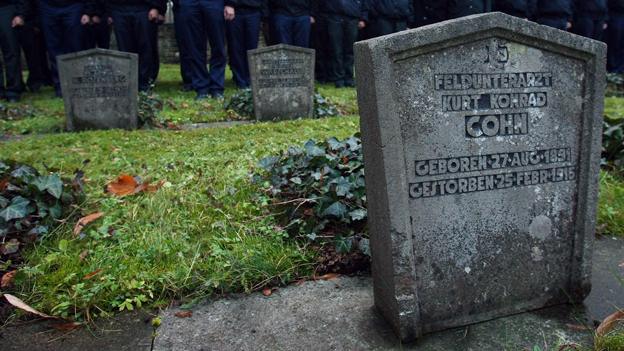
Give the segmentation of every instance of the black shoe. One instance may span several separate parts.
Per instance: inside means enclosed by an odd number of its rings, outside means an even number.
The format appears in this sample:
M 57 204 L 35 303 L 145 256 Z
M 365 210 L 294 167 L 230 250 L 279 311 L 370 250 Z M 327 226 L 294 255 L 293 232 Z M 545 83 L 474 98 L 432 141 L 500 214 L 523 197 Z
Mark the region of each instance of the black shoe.
M 355 83 L 352 81 L 348 81 L 346 82 L 345 82 L 344 86 L 347 87 L 355 87 Z
M 181 90 L 184 92 L 189 92 L 193 90 L 193 89 L 192 85 L 186 85 L 186 84 L 182 86 Z
M 335 87 L 338 88 L 344 88 L 345 86 L 346 85 L 342 82 L 335 82 Z
M 224 100 L 224 95 L 221 93 L 211 93 L 210 96 L 212 99 L 220 100 Z
M 20 97 L 7 97 L 7 102 L 12 103 L 18 103 L 20 101 Z
M 209 96 L 208 94 L 204 93 L 198 93 L 196 97 L 195 96 L 195 100 L 204 100 L 208 98 Z

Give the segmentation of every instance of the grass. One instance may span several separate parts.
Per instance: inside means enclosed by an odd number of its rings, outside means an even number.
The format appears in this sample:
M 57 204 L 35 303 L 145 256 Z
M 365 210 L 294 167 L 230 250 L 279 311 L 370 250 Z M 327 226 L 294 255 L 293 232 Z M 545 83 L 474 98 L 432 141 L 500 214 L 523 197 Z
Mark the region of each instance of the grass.
M 624 236 L 624 180 L 619 176 L 610 173 L 602 172 L 600 182 L 600 193 L 598 213 L 599 232 L 607 235 L 620 236 Z
M 165 103 L 162 113 L 163 118 L 176 124 L 203 123 L 224 121 L 229 119 L 228 113 L 223 109 L 223 101 L 211 100 L 194 101 L 195 92 L 185 92 L 181 90 L 179 65 L 161 65 L 158 82 L 155 91 Z M 0 134 L 17 135 L 57 133 L 63 130 L 65 118 L 62 99 L 54 98 L 54 92 L 52 88 L 45 88 L 38 94 L 24 93 L 23 100 L 37 111 L 37 118 L 26 118 L 14 121 L 7 121 L 0 119 Z M 355 89 L 336 89 L 331 84 L 318 85 L 318 91 L 326 97 L 330 97 L 344 115 L 354 115 L 358 114 Z M 231 73 L 228 69 L 226 75 L 225 98 L 230 97 L 236 90 L 231 78 Z

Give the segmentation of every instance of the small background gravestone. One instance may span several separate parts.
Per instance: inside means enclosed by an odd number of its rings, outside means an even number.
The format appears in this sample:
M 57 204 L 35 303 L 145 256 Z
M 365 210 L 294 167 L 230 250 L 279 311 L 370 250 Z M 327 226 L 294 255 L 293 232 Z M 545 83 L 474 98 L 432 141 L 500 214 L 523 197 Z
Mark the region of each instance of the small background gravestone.
M 375 304 L 402 339 L 409 340 L 426 333 L 562 303 L 582 301 L 589 293 L 598 186 L 604 92 L 606 46 L 602 43 L 499 13 L 494 13 L 453 20 L 356 44 L 356 61 L 371 240 Z
M 281 119 L 292 119 L 302 117 L 312 117 L 314 112 L 314 72 L 315 50 L 281 44 L 249 51 L 248 53 L 256 119 L 262 121 Z
M 134 54 L 102 49 L 92 49 L 85 51 L 59 56 L 58 61 L 59 71 L 67 121 L 67 127 L 69 131 L 100 129 L 136 129 L 138 125 L 137 113 L 138 97 L 138 56 Z

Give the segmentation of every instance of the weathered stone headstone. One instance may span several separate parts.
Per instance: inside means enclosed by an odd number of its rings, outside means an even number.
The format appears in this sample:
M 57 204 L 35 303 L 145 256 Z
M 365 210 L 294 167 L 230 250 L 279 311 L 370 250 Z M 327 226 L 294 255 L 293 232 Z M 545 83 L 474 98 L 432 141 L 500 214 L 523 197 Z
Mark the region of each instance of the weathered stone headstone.
M 590 289 L 591 256 L 594 234 L 600 157 L 606 46 L 602 43 L 498 13 L 466 17 L 355 44 L 358 90 L 365 161 L 374 282 L 375 304 L 403 340 L 411 340 L 421 334 L 557 304 L 583 301 Z
M 256 119 L 262 121 L 284 119 L 292 119 L 302 117 L 312 117 L 314 110 L 313 98 L 314 94 L 314 72 L 315 50 L 281 44 L 249 51 L 248 54 Z
M 92 49 L 85 51 L 59 56 L 58 61 L 59 71 L 67 121 L 67 129 L 71 131 L 80 130 L 103 129 L 136 129 L 138 122 L 137 116 L 138 102 L 138 56 L 134 54 L 116 51 L 100 49 Z

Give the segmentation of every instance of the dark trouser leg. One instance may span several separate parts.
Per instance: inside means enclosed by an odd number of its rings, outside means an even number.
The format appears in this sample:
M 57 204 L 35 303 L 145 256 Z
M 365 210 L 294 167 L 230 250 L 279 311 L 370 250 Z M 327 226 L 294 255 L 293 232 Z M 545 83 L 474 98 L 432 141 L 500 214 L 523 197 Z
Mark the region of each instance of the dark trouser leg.
M 158 28 L 157 24 L 148 20 L 148 10 L 143 11 L 138 11 L 134 12 L 134 19 L 135 25 L 134 32 L 135 40 L 137 44 L 137 52 L 139 55 L 139 90 L 143 91 L 147 91 L 157 75 L 159 64 L 157 44 L 157 34 Z
M 394 33 L 395 28 L 393 24 L 390 20 L 383 18 L 375 18 L 370 21 L 368 28 L 369 33 L 370 37 L 376 37 L 390 34 Z
M 394 21 L 392 21 L 393 29 L 393 33 L 394 33 L 406 30 L 407 28 L 407 23 L 406 21 L 396 20 Z
M 353 46 L 357 39 L 358 33 L 358 24 L 359 20 L 352 18 L 346 18 L 343 24 L 344 28 L 343 30 L 344 34 L 343 61 L 344 73 L 344 77 L 345 85 L 350 86 L 354 86 L 354 75 L 353 71 L 354 61 L 354 55 Z
M 230 61 L 230 65 L 233 75 L 233 79 L 237 87 L 242 88 L 247 88 L 248 83 L 245 77 L 244 67 L 247 61 L 245 58 L 246 56 L 246 52 L 244 42 L 245 19 L 241 15 L 237 14 L 235 19 L 226 23 L 226 29 L 228 44 L 228 49 Z
M 44 73 L 44 64 L 47 65 L 47 59 L 45 59 L 43 63 L 41 59 L 42 55 L 39 51 L 39 48 L 36 41 L 36 34 L 34 28 L 30 23 L 17 30 L 17 37 L 25 56 L 28 69 L 28 75 L 27 84 L 30 90 L 34 92 L 38 91 L 42 85 L 44 85 L 46 79 Z
M 225 43 L 225 22 L 222 10 L 217 10 L 210 8 L 203 8 L 204 23 L 208 36 L 211 52 L 209 63 L 210 65 L 210 73 L 209 71 L 210 83 L 208 89 L 210 94 L 217 95 L 222 95 L 224 90 L 225 78 L 225 70 L 227 62 Z
M 83 28 L 83 40 L 82 49 L 85 50 L 91 49 L 96 47 L 97 46 L 95 34 L 95 29 L 92 25 L 88 25 Z
M 624 73 L 624 14 L 611 14 L 608 29 L 608 67 L 610 72 L 617 73 Z
M 159 24 L 154 24 L 154 28 L 151 32 L 150 38 L 152 50 L 152 67 L 149 80 L 150 81 L 150 85 L 155 83 L 159 74 L 160 66 L 159 46 L 158 43 L 158 34 Z
M 182 19 L 179 14 L 177 9 L 174 13 L 174 23 L 175 37 L 178 48 L 180 63 L 180 73 L 182 78 L 184 89 L 192 89 L 192 78 L 190 74 L 190 70 L 188 66 L 190 59 L 187 53 L 187 50 L 183 50 L 184 44 L 183 40 L 182 35 L 183 28 L 180 28 L 182 23 Z
M 246 83 L 245 87 L 249 87 L 251 83 L 251 79 L 250 74 L 248 60 L 247 51 L 256 49 L 258 48 L 259 36 L 261 24 L 262 15 L 259 11 L 258 12 L 245 15 L 245 43 L 244 64 L 242 68 L 242 75 Z
M 312 45 L 316 52 L 315 72 L 316 80 L 321 83 L 329 81 L 329 55 L 328 44 L 329 40 L 327 26 L 327 19 L 325 15 L 317 15 L 315 24 L 312 27 Z
M 595 32 L 594 27 L 594 21 L 591 17 L 580 16 L 574 19 L 573 27 L 572 29 L 574 33 L 588 38 L 592 38 Z
M 97 47 L 105 49 L 109 49 L 110 45 L 111 27 L 106 23 L 106 19 L 103 19 L 103 22 L 93 25 L 95 34 L 95 40 Z
M 20 59 L 20 51 L 16 33 L 11 26 L 11 21 L 15 15 L 15 5 L 0 6 L 0 45 L 2 50 L 3 58 L 6 74 L 6 83 L 2 80 L 2 84 L 5 88 L 6 98 L 18 98 L 23 90 L 22 83 Z M 0 76 L 4 74 L 0 66 Z
M 301 16 L 292 18 L 293 22 L 293 45 L 306 48 L 310 47 L 310 35 L 311 29 L 310 16 Z
M 62 14 L 62 9 L 51 6 L 48 5 L 46 1 L 39 1 L 39 7 L 41 22 L 41 29 L 45 36 L 44 36 L 49 57 L 53 84 L 58 96 L 61 94 L 56 57 L 65 53 L 63 39 L 64 31 L 63 24 L 60 17 Z
M 272 18 L 272 35 L 274 38 L 276 44 L 283 44 L 294 45 L 293 32 L 293 21 L 291 17 L 282 15 L 274 15 Z
M 203 23 L 204 19 L 198 2 L 191 0 L 180 1 L 178 11 L 179 24 L 176 29 L 179 29 L 180 44 L 181 57 L 186 63 L 182 65 L 188 70 L 188 74 L 191 79 L 193 89 L 199 94 L 207 94 L 210 83 L 210 79 L 207 68 L 207 34 Z
M 343 87 L 345 82 L 344 79 L 343 54 L 344 41 L 343 24 L 343 20 L 342 16 L 336 15 L 330 15 L 327 19 L 327 28 L 328 32 L 330 53 L 328 62 L 329 64 L 329 81 L 334 82 L 337 87 Z

